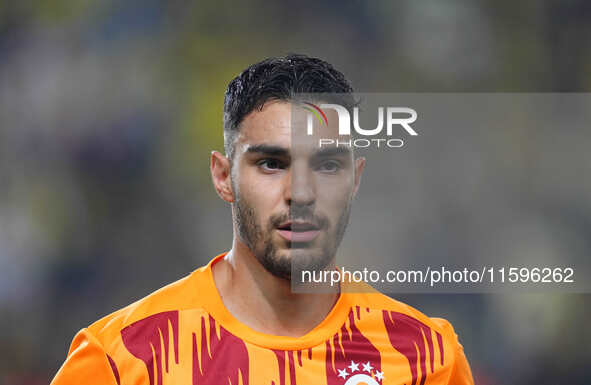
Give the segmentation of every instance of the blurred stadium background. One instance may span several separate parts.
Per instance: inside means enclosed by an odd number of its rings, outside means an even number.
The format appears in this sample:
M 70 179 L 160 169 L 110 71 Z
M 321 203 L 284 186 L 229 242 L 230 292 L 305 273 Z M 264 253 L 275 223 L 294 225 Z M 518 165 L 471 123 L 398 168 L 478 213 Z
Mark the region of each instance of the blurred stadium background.
M 570 0 L 505 2 L 487 1 L 288 1 L 208 2 L 149 0 L 108 1 L 68 0 L 38 2 L 1 0 L 0 11 L 0 384 L 24 385 L 47 384 L 64 360 L 71 338 L 82 327 L 195 269 L 231 245 L 230 209 L 214 195 L 208 171 L 209 151 L 222 148 L 222 108 L 225 85 L 244 67 L 265 57 L 295 52 L 323 57 L 345 73 L 359 92 L 587 92 L 591 90 L 591 2 Z M 477 384 L 591 384 L 588 368 L 591 357 L 591 297 L 587 294 L 475 294 L 471 295 L 406 295 L 399 297 L 430 315 L 451 319 L 464 344 Z M 564 215 L 570 219 L 568 230 L 589 234 L 591 219 L 588 201 L 572 201 Z M 506 148 L 510 159 L 521 159 L 519 141 L 527 139 L 517 134 Z M 591 241 L 584 246 L 591 257 Z

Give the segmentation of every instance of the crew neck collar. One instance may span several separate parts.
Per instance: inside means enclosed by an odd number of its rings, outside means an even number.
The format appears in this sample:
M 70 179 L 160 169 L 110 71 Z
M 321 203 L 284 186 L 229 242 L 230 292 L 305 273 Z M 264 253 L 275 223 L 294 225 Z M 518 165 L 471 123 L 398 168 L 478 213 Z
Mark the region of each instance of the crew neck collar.
M 350 311 L 349 294 L 341 290 L 339 297 L 331 310 L 324 320 L 306 334 L 300 337 L 292 337 L 267 334 L 257 331 L 242 323 L 229 312 L 223 303 L 213 277 L 212 267 L 224 258 L 227 252 L 218 255 L 207 264 L 202 271 L 205 275 L 201 284 L 206 286 L 203 294 L 208 293 L 208 298 L 204 298 L 206 311 L 223 327 L 231 333 L 243 340 L 265 348 L 285 350 L 298 350 L 311 348 L 318 345 L 331 338 L 341 327 L 345 322 Z

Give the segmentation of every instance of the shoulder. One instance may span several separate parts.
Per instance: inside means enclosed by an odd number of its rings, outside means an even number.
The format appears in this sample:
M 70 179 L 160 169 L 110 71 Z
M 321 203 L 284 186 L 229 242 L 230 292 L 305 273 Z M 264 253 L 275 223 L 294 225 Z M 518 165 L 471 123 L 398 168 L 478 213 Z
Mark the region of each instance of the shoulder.
M 386 325 L 398 323 L 406 324 L 409 328 L 426 331 L 430 329 L 443 339 L 452 344 L 457 344 L 457 336 L 454 331 L 452 324 L 446 319 L 438 317 L 431 317 L 425 314 L 421 311 L 407 304 L 382 293 L 367 284 L 356 287 L 354 291 L 348 293 L 353 309 L 358 308 L 361 313 L 364 309 L 380 313 Z
M 136 301 L 98 320 L 85 329 L 105 346 L 119 337 L 121 330 L 140 321 L 151 317 L 156 318 L 170 315 L 181 310 L 203 308 L 201 299 L 208 294 L 203 292 L 210 289 L 205 283 L 207 278 L 206 273 L 206 265 L 194 271 L 185 277 L 167 285 Z
M 384 332 L 392 346 L 399 352 L 415 352 L 415 348 L 424 354 L 428 351 L 432 360 L 436 359 L 443 365 L 452 368 L 453 375 L 460 380 L 449 383 L 474 384 L 471 380 L 471 372 L 458 337 L 451 323 L 445 319 L 437 317 L 430 317 L 413 307 L 379 292 L 368 285 L 360 290 L 347 293 L 352 308 L 353 316 L 357 320 L 359 329 L 369 335 Z

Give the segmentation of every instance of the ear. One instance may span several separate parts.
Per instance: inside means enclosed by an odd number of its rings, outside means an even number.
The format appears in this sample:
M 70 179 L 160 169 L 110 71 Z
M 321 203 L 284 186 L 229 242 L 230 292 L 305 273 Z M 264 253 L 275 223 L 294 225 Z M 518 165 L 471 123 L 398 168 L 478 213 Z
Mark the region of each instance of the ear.
M 355 176 L 353 194 L 355 197 L 359 188 L 362 174 L 366 163 L 366 159 L 363 157 L 359 157 L 354 160 Z
M 231 180 L 231 167 L 229 159 L 217 151 L 212 151 L 211 155 L 210 166 L 213 184 L 219 197 L 225 201 L 230 203 L 234 202 L 234 197 Z

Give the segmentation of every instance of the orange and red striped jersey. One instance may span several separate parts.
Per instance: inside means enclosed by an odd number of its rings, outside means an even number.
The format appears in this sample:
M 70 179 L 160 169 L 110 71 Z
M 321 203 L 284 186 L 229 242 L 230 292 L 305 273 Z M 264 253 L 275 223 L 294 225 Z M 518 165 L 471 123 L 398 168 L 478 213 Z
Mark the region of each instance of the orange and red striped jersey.
M 377 292 L 342 292 L 328 316 L 310 332 L 299 338 L 271 335 L 258 332 L 239 322 L 224 306 L 213 280 L 212 267 L 225 253 L 217 256 L 206 266 L 132 304 L 109 315 L 80 331 L 74 338 L 66 360 L 53 380 L 52 385 L 86 384 L 117 385 L 153 385 L 176 384 L 211 385 L 392 385 L 399 384 L 414 385 L 473 384 L 472 375 L 461 345 L 450 323 L 442 319 L 430 318 L 413 308 Z

